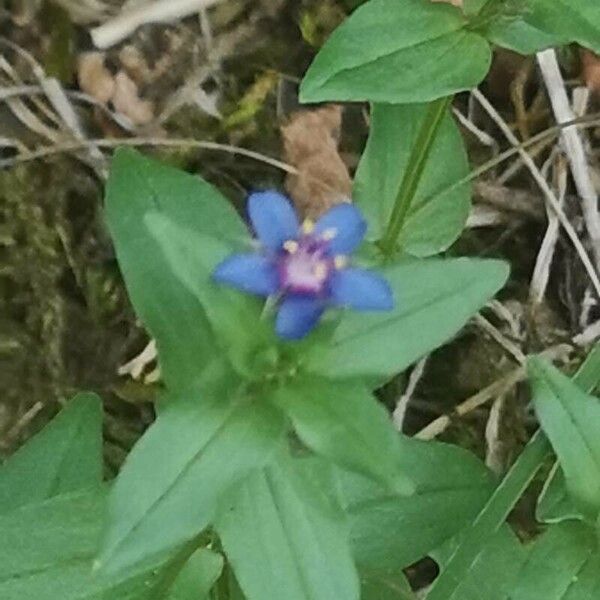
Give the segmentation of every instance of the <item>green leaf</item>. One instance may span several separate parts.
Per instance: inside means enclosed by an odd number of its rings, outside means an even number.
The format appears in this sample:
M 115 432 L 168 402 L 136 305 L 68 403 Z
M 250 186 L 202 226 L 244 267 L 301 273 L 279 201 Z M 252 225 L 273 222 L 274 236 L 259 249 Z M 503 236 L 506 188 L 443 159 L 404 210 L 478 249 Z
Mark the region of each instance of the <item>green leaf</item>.
M 564 471 L 567 486 L 578 508 L 591 517 L 595 519 L 600 509 L 600 438 L 597 434 L 600 430 L 600 401 L 582 391 L 577 385 L 547 362 L 537 357 L 529 358 L 529 370 L 535 407 L 543 429 L 550 440 Z
M 593 393 L 600 383 L 600 343 L 598 343 L 590 352 L 572 380 L 581 388 L 581 389 L 589 393 Z
M 465 177 L 469 172 L 468 161 L 462 138 L 452 117 L 448 112 L 441 124 L 427 160 L 426 165 L 401 233 L 400 244 L 405 251 L 416 256 L 429 256 L 446 249 L 459 235 L 466 221 L 470 205 L 470 186 L 462 186 L 446 193 L 438 193 Z M 428 105 L 417 104 L 404 105 L 376 104 L 372 107 L 370 136 L 356 174 L 354 197 L 369 221 L 369 234 L 375 241 L 382 237 L 389 221 L 402 179 L 423 120 L 428 113 Z
M 536 518 L 540 521 L 546 523 L 557 523 L 570 519 L 580 520 L 584 519 L 584 515 L 575 505 L 568 492 L 564 472 L 559 462 L 556 462 L 551 472 L 546 481 L 538 500 L 536 511 Z
M 494 44 L 521 54 L 526 55 L 534 54 L 541 50 L 562 45 L 565 43 L 564 36 L 543 30 L 536 27 L 530 23 L 523 17 L 515 18 L 502 18 L 494 21 L 485 33 L 488 40 Z
M 368 390 L 355 382 L 335 382 L 313 377 L 309 379 L 299 379 L 276 391 L 270 399 L 289 416 L 300 439 L 315 452 L 345 467 L 376 479 L 397 493 L 410 493 L 415 490 L 407 476 L 400 472 L 396 459 L 397 435 L 385 409 L 378 403 Z
M 564 473 L 558 461 L 554 466 L 546 481 L 537 503 L 536 514 L 537 519 L 543 522 L 554 523 L 572 519 L 583 519 L 584 515 L 577 509 L 568 493 Z M 593 392 L 600 380 L 600 344 L 597 344 L 588 355 L 573 378 L 573 382 L 583 390 L 587 392 Z
M 0 517 L 0 599 L 10 600 L 155 600 L 163 586 L 170 559 L 170 555 L 164 555 L 133 570 L 118 578 L 107 578 L 92 570 L 93 560 L 104 522 L 105 508 L 105 493 L 97 491 L 58 496 L 42 503 L 28 505 Z
M 213 188 L 201 179 L 151 160 L 130 149 L 120 149 L 115 153 L 106 193 L 106 218 L 116 248 L 117 256 L 134 308 L 157 343 L 163 379 L 170 390 L 187 389 L 205 375 L 207 367 L 223 361 L 215 351 L 216 340 L 200 300 L 171 269 L 170 263 L 163 250 L 146 226 L 145 216 L 149 213 L 159 213 L 172 221 L 197 233 L 215 237 L 232 246 L 239 245 L 248 235 L 244 225 L 228 202 Z
M 541 430 L 535 434 L 469 528 L 465 529 L 460 543 L 429 591 L 428 600 L 447 600 L 454 597 L 462 583 L 470 577 L 489 542 L 503 526 L 507 517 L 547 457 L 551 447 Z
M 576 42 L 600 53 L 600 4 L 594 0 L 527 0 L 527 12 L 525 18 L 532 25 L 540 29 L 561 37 L 564 43 L 571 42 Z
M 310 473 L 294 463 L 305 461 L 288 457 L 282 452 L 278 456 L 278 460 L 262 471 L 248 478 L 235 492 L 231 504 L 226 506 L 217 521 L 216 527 L 230 562 L 248 600 L 264 600 L 270 598 L 281 600 L 329 600 L 334 599 L 359 600 L 358 577 L 351 557 L 346 518 L 340 506 L 321 483 L 306 475 Z
M 594 530 L 584 524 L 572 521 L 550 526 L 547 531 L 534 542 L 528 558 L 510 595 L 510 600 L 591 600 L 598 597 L 600 589 L 600 554 L 598 550 L 598 543 Z
M 467 16 L 472 17 L 479 14 L 482 9 L 488 2 L 488 0 L 463 0 L 463 10 Z
M 307 357 L 306 369 L 333 379 L 356 377 L 369 378 L 377 384 L 381 384 L 454 336 L 472 316 L 502 287 L 508 276 L 508 268 L 505 262 L 462 258 L 447 260 L 418 260 L 382 269 L 394 292 L 395 308 L 390 312 L 368 314 L 349 312 L 344 314 L 328 347 Z
M 400 569 L 395 571 L 385 571 L 361 572 L 361 600 L 415 600 L 416 598 L 412 591 L 408 581 Z
M 275 351 L 269 347 L 274 345 L 274 337 L 272 325 L 260 317 L 264 302 L 256 298 L 213 283 L 211 279 L 215 266 L 233 252 L 231 248 L 221 240 L 176 223 L 158 213 L 150 213 L 144 218 L 149 230 L 163 251 L 172 274 L 191 292 L 199 299 L 216 335 L 216 344 L 221 347 L 241 374 L 250 378 L 259 376 L 262 372 L 260 366 L 261 361 L 273 364 L 276 359 Z
M 252 470 L 265 464 L 274 448 L 281 440 L 284 430 L 284 417 L 268 404 L 239 395 L 228 401 L 210 399 L 180 398 L 168 404 L 131 452 L 111 492 L 109 507 L 109 524 L 99 561 L 106 572 L 115 572 L 191 539 L 200 533 L 212 519 L 224 492 Z
M 206 548 L 201 548 L 194 553 L 186 563 L 178 575 L 168 595 L 167 600 L 208 600 L 208 595 L 211 589 L 220 576 L 222 571 L 224 562 L 222 556 Z
M 507 600 L 507 596 L 527 557 L 527 551 L 509 526 L 504 526 L 487 541 L 482 551 L 470 568 L 467 575 L 460 583 L 451 596 L 446 600 Z M 450 544 L 446 544 L 444 548 L 436 550 L 432 555 L 439 564 L 443 568 L 460 542 L 460 535 Z
M 354 554 L 360 567 L 375 570 L 404 568 L 423 557 L 456 534 L 475 517 L 492 492 L 493 482 L 485 466 L 471 454 L 461 448 L 436 442 L 425 442 L 400 435 L 396 457 L 400 471 L 409 473 L 416 487 L 416 493 L 407 497 L 393 494 L 367 479 L 348 473 L 340 472 L 345 507 L 350 517 Z
M 102 407 L 100 399 L 96 395 L 83 393 L 75 396 L 59 414 L 39 433 L 31 439 L 12 456 L 0 469 L 0 514 L 30 503 L 34 503 L 61 494 L 80 489 L 99 485 L 102 480 Z
M 415 103 L 426 102 L 475 87 L 485 76 L 491 63 L 491 50 L 486 40 L 478 34 L 465 29 L 467 22 L 461 12 L 452 7 L 419 0 L 370 0 L 355 11 L 331 36 L 314 60 L 301 85 L 300 98 L 302 102 L 343 101 L 367 101 L 394 103 Z

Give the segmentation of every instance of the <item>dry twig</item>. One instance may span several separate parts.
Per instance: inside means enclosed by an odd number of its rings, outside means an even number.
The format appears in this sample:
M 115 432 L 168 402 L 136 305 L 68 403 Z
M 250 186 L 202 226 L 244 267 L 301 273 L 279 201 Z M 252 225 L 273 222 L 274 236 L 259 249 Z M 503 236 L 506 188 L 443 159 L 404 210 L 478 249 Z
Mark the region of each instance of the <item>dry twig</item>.
M 556 214 L 567 235 L 573 244 L 594 286 L 597 295 L 600 297 L 600 280 L 594 266 L 577 234 L 562 209 L 559 202 L 554 193 L 527 152 L 521 146 L 519 142 L 502 117 L 480 91 L 476 89 L 471 92 L 478 101 L 502 131 L 510 143 L 519 148 L 518 151 L 552 209 Z
M 550 276 L 550 272 L 555 250 L 559 235 L 560 225 L 557 215 L 552 211 L 548 209 L 548 225 L 539 250 L 530 284 L 530 298 L 535 303 L 540 303 L 544 297 Z M 559 162 L 557 167 L 559 171 L 558 176 L 558 200 L 561 207 L 563 207 L 567 189 L 567 172 L 564 164 Z
M 91 31 L 92 40 L 97 48 L 104 49 L 119 43 L 133 33 L 139 27 L 146 24 L 170 22 L 199 12 L 221 1 L 222 0 L 157 0 L 126 11 Z
M 410 374 L 408 382 L 405 391 L 398 400 L 394 411 L 392 417 L 395 428 L 401 432 L 403 429 L 404 420 L 409 403 L 414 393 L 419 382 L 424 374 L 428 358 L 428 355 L 419 361 L 414 367 Z
M 414 436 L 419 439 L 428 440 L 435 438 L 446 430 L 454 418 L 461 417 L 484 405 L 490 400 L 506 393 L 518 383 L 525 380 L 527 375 L 525 366 L 519 366 L 455 407 L 451 414 L 441 416 L 425 427 Z M 569 345 L 563 344 L 546 349 L 541 355 L 554 362 L 564 359 L 572 349 Z
M 600 272 L 600 214 L 598 210 L 598 197 L 590 173 L 587 159 L 582 139 L 576 127 L 567 127 L 562 130 L 561 135 L 565 151 L 569 160 L 576 187 L 581 198 L 584 217 L 587 231 L 591 241 L 596 263 L 596 267 Z M 537 58 L 550 98 L 557 121 L 561 123 L 571 121 L 574 116 L 569 101 L 554 49 L 550 49 L 537 53 Z

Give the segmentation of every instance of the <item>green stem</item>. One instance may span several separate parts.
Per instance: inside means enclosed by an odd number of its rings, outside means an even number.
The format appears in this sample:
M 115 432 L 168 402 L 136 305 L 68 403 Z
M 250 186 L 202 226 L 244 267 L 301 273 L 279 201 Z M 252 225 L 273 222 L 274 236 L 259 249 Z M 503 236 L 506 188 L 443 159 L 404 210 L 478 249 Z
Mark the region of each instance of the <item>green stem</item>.
M 418 134 L 403 178 L 400 187 L 386 230 L 379 244 L 385 256 L 389 258 L 393 255 L 396 247 L 397 240 L 401 232 L 419 184 L 433 144 L 442 121 L 452 101 L 452 95 L 431 102 Z
M 452 598 L 460 584 L 464 582 L 470 570 L 492 535 L 498 531 L 517 502 L 550 452 L 550 444 L 542 431 L 538 430 L 493 494 L 478 516 L 429 592 L 426 600 L 448 600 Z

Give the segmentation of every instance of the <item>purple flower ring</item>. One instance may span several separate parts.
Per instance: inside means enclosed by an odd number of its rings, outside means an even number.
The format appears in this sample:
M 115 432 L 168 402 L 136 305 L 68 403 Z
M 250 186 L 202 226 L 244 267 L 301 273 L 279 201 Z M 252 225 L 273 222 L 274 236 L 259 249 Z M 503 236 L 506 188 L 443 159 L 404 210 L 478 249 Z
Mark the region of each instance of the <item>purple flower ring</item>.
M 315 223 L 306 219 L 301 225 L 291 203 L 285 196 L 273 190 L 251 194 L 248 200 L 249 219 L 261 245 L 258 253 L 232 255 L 218 265 L 213 274 L 214 280 L 250 294 L 277 297 L 279 305 L 276 320 L 276 332 L 282 339 L 297 340 L 306 336 L 316 325 L 326 308 L 333 306 L 345 307 L 360 311 L 379 311 L 392 309 L 394 304 L 391 288 L 385 279 L 372 271 L 350 266 L 349 255 L 359 247 L 368 228 L 359 208 L 349 203 L 335 205 Z

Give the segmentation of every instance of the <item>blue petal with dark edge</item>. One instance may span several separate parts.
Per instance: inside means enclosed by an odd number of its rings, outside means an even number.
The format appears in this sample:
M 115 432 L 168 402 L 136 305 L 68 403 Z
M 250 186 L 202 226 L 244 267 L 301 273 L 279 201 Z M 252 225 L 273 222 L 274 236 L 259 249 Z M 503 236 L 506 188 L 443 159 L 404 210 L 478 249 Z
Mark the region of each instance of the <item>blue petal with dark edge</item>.
M 329 230 L 335 231 L 335 236 L 329 243 L 329 249 L 332 254 L 349 254 L 359 247 L 365 235 L 367 228 L 366 222 L 360 211 L 355 205 L 348 203 L 336 205 L 324 214 L 317 222 L 315 226 L 315 234 L 320 235 Z
M 230 256 L 219 264 L 213 272 L 213 279 L 220 283 L 225 284 L 245 292 L 262 296 L 268 296 L 278 291 L 279 281 L 277 269 L 274 263 L 268 258 L 255 254 L 240 254 Z
M 283 301 L 279 309 L 276 320 L 276 332 L 279 337 L 289 340 L 297 340 L 306 336 L 316 325 L 324 310 L 324 306 L 322 301 L 315 298 L 300 296 L 288 296 Z
M 367 270 L 356 268 L 348 268 L 335 272 L 330 281 L 330 298 L 333 303 L 357 310 L 391 310 L 394 305 L 393 293 L 388 283 L 382 276 Z
M 260 242 L 269 249 L 276 251 L 280 250 L 285 241 L 298 238 L 299 222 L 295 211 L 289 199 L 275 191 L 265 191 L 251 194 L 248 199 L 248 214 L 253 228 Z

